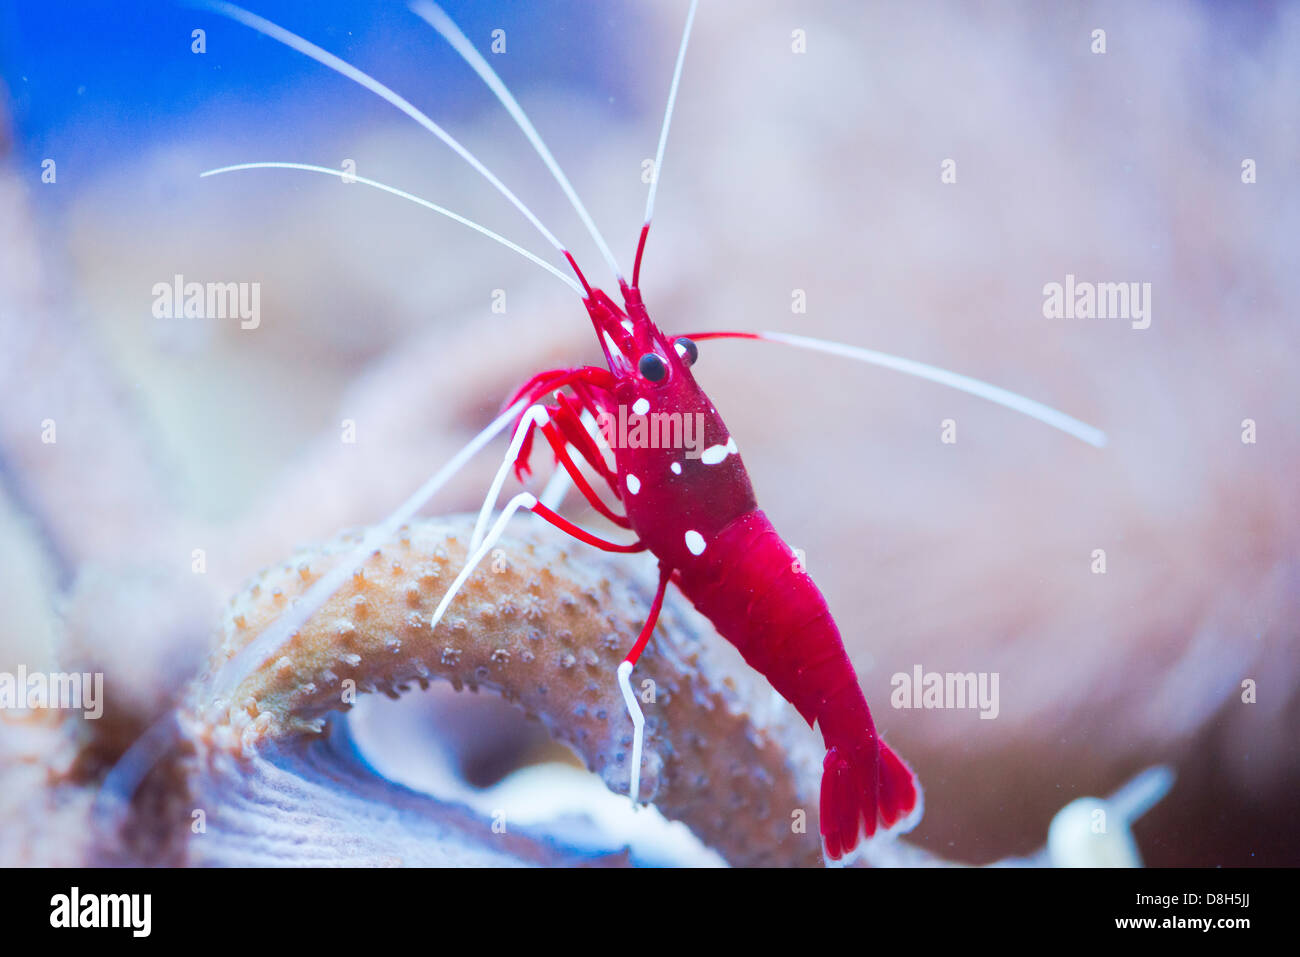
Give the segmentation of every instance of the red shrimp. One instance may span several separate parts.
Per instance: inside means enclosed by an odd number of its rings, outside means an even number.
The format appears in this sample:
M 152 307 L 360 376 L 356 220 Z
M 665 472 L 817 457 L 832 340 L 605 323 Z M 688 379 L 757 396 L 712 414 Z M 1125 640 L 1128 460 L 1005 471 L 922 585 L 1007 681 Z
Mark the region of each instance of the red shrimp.
M 587 281 L 570 252 L 496 176 L 428 116 L 377 80 L 308 41 L 223 0 L 208 0 L 200 4 L 277 40 L 367 88 L 421 124 L 471 164 L 547 238 L 573 268 L 578 284 L 535 255 L 476 223 L 394 187 L 351 174 L 348 178 L 451 217 L 538 263 L 580 294 L 605 356 L 607 368 L 579 367 L 540 372 L 518 390 L 504 413 L 450 463 L 366 536 L 356 553 L 363 556 L 425 502 L 467 458 L 514 421 L 514 438 L 486 499 L 471 541 L 470 558 L 430 618 L 435 627 L 459 590 L 519 509 L 529 510 L 583 542 L 614 552 L 651 552 L 659 561 L 659 583 L 644 626 L 617 673 L 634 728 L 629 793 L 638 800 L 644 718 L 630 687 L 630 674 L 653 632 L 670 580 L 823 737 L 827 750 L 820 793 L 820 829 L 827 858 L 837 861 L 880 831 L 904 831 L 920 820 L 921 792 L 913 772 L 880 738 L 828 604 L 796 556 L 761 511 L 735 441 L 692 372 L 701 338 L 750 338 L 830 352 L 930 379 L 1021 411 L 1100 447 L 1103 433 L 1055 410 L 987 383 L 920 363 L 860 348 L 782 333 L 711 332 L 670 338 L 651 320 L 640 291 L 640 270 L 669 128 L 697 2 L 691 2 L 670 89 L 631 281 L 627 282 L 573 188 L 510 92 L 460 29 L 432 2 L 417 0 L 411 8 L 442 35 L 489 86 L 537 151 L 579 214 L 618 281 L 622 305 Z M 576 526 L 528 491 L 516 494 L 489 530 L 487 522 L 510 468 L 525 479 L 534 437 L 539 430 L 578 491 L 608 520 L 638 535 L 630 545 L 610 541 Z M 216 680 L 228 688 L 269 655 L 336 590 L 351 563 L 344 561 L 227 666 Z M 657 415 L 701 425 L 692 442 L 641 445 L 606 440 L 615 465 L 611 468 L 586 416 L 601 422 Z M 202 175 L 258 168 L 292 169 L 342 176 L 339 170 L 299 163 L 263 162 L 225 167 Z M 582 461 L 625 510 L 620 514 L 602 500 L 579 466 Z M 122 774 L 128 794 L 136 772 Z
M 904 830 L 918 821 L 922 795 L 912 771 L 881 741 L 826 600 L 760 508 L 734 439 L 691 371 L 699 350 L 690 337 L 669 337 L 650 319 L 635 281 L 640 269 L 634 267 L 634 284 L 622 284 L 623 309 L 601 290 L 589 287 L 584 301 L 609 367 L 558 370 L 535 377 L 515 396 L 532 403 L 563 385 L 574 388 L 576 403 L 561 394 L 535 421 L 523 422 L 515 470 L 526 472 L 531 430 L 538 422 L 555 455 L 594 506 L 639 536 L 633 548 L 650 550 L 659 561 L 659 586 L 649 617 L 622 670 L 624 680 L 649 640 L 670 579 L 809 724 L 819 727 L 827 748 L 821 791 L 820 826 L 827 856 L 837 860 L 880 828 Z M 603 423 L 618 421 L 685 421 L 688 415 L 703 426 L 692 447 L 630 447 L 630 443 L 610 442 L 616 469 L 610 470 L 579 417 L 586 410 Z M 566 442 L 601 476 L 626 513 L 611 514 L 583 478 L 565 447 Z M 557 517 L 543 505 L 523 504 L 550 519 Z M 586 538 L 600 547 L 614 545 Z

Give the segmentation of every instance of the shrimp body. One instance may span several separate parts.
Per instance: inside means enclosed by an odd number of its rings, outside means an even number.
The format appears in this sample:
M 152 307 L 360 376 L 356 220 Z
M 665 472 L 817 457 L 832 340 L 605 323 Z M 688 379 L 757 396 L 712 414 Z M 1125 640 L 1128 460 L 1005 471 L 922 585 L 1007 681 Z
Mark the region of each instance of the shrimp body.
M 826 600 L 761 510 L 734 440 L 690 369 L 699 353 L 691 340 L 667 337 L 650 318 L 636 287 L 624 286 L 624 309 L 597 288 L 583 300 L 605 353 L 608 368 L 558 372 L 569 378 L 580 372 L 578 401 L 596 415 L 617 467 L 603 477 L 624 508 L 626 524 L 659 562 L 662 586 L 669 578 L 809 724 L 819 727 L 827 747 L 821 791 L 820 826 L 827 856 L 837 860 L 879 829 L 901 828 L 919 817 L 920 794 L 912 772 L 881 741 Z M 555 380 L 545 375 L 525 392 L 533 401 L 552 388 Z M 648 435 L 680 441 L 626 442 L 628 424 Z M 573 421 L 567 402 L 546 408 L 553 421 Z M 644 641 L 628 657 L 634 663 Z

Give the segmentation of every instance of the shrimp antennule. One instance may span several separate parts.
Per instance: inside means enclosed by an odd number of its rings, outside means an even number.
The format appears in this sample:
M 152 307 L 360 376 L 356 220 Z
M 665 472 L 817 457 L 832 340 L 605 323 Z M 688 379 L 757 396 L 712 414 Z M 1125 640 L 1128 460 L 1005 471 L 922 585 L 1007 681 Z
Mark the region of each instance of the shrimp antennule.
M 682 72 L 693 24 L 698 6 L 698 0 L 692 0 L 687 16 L 675 66 L 657 148 L 647 200 L 645 214 L 636 252 L 632 280 L 632 288 L 639 288 L 639 273 L 649 228 L 652 219 L 658 184 Z
M 310 58 L 344 76 L 393 105 L 440 139 L 485 178 L 529 220 L 557 250 L 565 254 L 566 248 L 527 206 L 478 158 L 434 121 L 403 97 L 368 74 L 302 37 L 268 20 L 224 0 L 190 0 L 192 5 L 226 17 L 242 24 Z
M 485 83 L 509 113 L 561 187 L 590 234 L 616 278 L 621 282 L 622 274 L 608 245 L 559 164 L 518 102 L 495 71 L 473 45 L 464 33 L 439 5 L 429 0 L 417 0 L 409 6 L 412 11 L 427 23 L 445 39 Z
M 443 215 L 490 238 L 536 264 L 558 278 L 575 292 L 582 295 L 582 288 L 557 268 L 526 249 L 484 226 L 450 210 L 400 189 L 378 181 L 340 170 L 316 165 L 290 162 L 269 161 L 244 163 L 208 170 L 200 173 L 200 178 L 233 172 L 256 169 L 287 169 L 314 172 L 345 178 L 399 197 Z

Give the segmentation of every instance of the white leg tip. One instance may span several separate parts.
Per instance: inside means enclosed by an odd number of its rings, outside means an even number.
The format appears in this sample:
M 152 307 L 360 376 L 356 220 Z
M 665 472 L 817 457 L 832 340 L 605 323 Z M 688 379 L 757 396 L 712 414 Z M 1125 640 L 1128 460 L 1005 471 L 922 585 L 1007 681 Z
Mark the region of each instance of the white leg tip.
M 629 794 L 634 806 L 638 805 L 640 771 L 642 755 L 644 728 L 644 716 L 631 687 L 630 678 L 633 668 L 632 662 L 624 660 L 618 667 L 617 673 L 619 686 L 622 692 L 627 709 L 634 726 L 634 732 L 631 765 L 631 775 Z

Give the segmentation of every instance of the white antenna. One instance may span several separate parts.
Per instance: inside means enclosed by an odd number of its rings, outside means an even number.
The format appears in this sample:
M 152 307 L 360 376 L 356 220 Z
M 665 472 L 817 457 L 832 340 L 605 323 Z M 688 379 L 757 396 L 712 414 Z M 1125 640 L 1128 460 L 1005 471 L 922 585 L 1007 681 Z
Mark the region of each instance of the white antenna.
M 526 406 L 526 400 L 520 399 L 479 433 L 446 464 L 388 517 L 368 531 L 360 542 L 249 644 L 221 666 L 209 679 L 212 684 L 210 700 L 226 699 L 247 676 L 266 661 L 315 614 L 342 585 L 350 574 L 387 540 L 480 450 L 508 426 Z M 124 804 L 128 803 L 144 778 L 176 741 L 179 730 L 174 712 L 169 712 L 137 739 L 106 775 L 95 797 L 93 811 L 95 820 L 112 825 Z
M 311 58 L 348 78 L 379 96 L 405 113 L 444 142 L 481 174 L 535 226 L 558 251 L 565 252 L 566 248 L 541 222 L 523 202 L 496 177 L 480 160 L 425 114 L 391 89 L 357 68 L 301 37 L 267 20 L 224 0 L 194 0 L 195 6 L 232 19 Z
M 428 0 L 418 0 L 410 5 L 411 10 L 431 26 L 454 48 L 490 89 L 516 122 L 563 190 L 586 227 L 616 278 L 622 281 L 622 274 L 609 247 L 568 179 L 515 98 L 497 74 L 462 31 L 439 5 Z
M 1109 442 L 1105 432 L 1049 406 L 993 384 L 935 366 L 882 352 L 828 340 L 781 332 L 713 332 L 705 331 L 687 335 L 700 341 L 725 338 L 779 343 L 848 358 L 896 371 L 947 386 L 990 401 L 1028 416 L 1075 437 L 1092 446 L 1103 449 Z
M 676 62 L 657 149 L 652 178 L 648 195 L 644 220 L 646 226 L 651 222 L 653 210 L 663 159 L 690 36 L 698 5 L 698 0 L 691 0 L 690 6 Z
M 492 239 L 538 265 L 559 279 L 579 295 L 583 295 L 583 290 L 575 280 L 529 251 L 489 229 L 452 211 L 395 187 L 361 176 L 322 166 L 290 162 L 269 161 L 244 163 L 208 170 L 201 173 L 200 178 L 238 171 L 257 169 L 288 169 L 315 172 L 355 181 L 402 198 L 436 212 L 468 227 Z
M 762 338 L 777 342 L 854 359 L 897 371 L 951 387 L 1012 409 L 1069 434 L 1097 448 L 1105 447 L 1108 441 L 1105 432 L 1049 406 L 992 384 L 931 365 L 873 350 L 810 337 L 778 332 L 762 332 Z
M 389 516 L 368 530 L 360 543 L 308 589 L 306 593 L 237 654 L 220 668 L 213 678 L 212 699 L 226 698 L 253 671 L 279 650 L 281 646 L 309 620 L 379 546 L 389 541 L 401 525 L 406 522 L 481 449 L 506 428 L 527 405 L 522 398 L 494 420 Z

